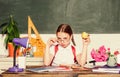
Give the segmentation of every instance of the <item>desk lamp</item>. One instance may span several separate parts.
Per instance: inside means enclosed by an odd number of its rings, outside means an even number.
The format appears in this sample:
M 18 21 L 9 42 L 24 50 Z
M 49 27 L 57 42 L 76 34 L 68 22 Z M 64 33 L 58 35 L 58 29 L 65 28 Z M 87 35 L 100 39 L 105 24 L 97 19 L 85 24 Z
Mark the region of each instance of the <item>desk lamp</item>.
M 27 48 L 28 46 L 28 38 L 15 38 L 14 37 L 13 42 L 15 45 L 14 53 L 13 62 L 13 67 L 12 67 L 7 70 L 10 72 L 21 72 L 25 70 L 23 68 L 19 68 L 19 65 L 16 65 L 16 51 L 18 47 L 19 46 L 23 46 L 21 47 Z

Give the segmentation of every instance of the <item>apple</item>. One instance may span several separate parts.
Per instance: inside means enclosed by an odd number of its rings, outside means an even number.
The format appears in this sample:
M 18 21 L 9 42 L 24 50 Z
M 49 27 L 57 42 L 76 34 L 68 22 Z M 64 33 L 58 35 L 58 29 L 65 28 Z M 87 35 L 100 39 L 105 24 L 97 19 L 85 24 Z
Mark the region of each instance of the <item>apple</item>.
M 87 32 L 82 32 L 81 36 L 83 39 L 87 39 L 89 35 Z

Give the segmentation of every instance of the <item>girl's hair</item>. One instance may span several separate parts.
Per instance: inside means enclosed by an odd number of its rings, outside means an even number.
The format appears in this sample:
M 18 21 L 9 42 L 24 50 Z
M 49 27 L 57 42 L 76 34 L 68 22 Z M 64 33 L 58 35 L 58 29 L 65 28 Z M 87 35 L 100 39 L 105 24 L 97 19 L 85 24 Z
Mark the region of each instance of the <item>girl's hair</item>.
M 71 25 L 65 24 L 60 24 L 57 29 L 56 31 L 56 35 L 58 32 L 63 32 L 68 33 L 71 37 L 72 35 L 72 41 L 73 45 L 75 45 L 76 46 L 73 35 L 73 32 L 70 26 Z

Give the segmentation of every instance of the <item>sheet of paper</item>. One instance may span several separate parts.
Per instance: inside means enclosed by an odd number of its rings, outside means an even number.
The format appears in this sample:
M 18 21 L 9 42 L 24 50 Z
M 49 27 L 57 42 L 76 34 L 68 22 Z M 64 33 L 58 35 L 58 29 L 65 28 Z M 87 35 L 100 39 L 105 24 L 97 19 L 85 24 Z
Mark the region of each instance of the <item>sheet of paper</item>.
M 120 71 L 116 70 L 104 70 L 96 69 L 92 69 L 93 72 L 106 73 L 119 73 Z

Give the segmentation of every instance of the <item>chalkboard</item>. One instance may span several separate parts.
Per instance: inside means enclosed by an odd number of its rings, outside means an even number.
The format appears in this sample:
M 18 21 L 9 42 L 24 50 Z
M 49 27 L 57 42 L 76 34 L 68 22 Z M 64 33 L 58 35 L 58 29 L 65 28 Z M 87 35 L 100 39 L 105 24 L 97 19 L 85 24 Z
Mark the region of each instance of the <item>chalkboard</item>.
M 18 27 L 21 33 L 27 33 L 28 31 L 28 23 L 27 19 L 28 15 L 31 17 L 34 23 L 40 34 L 50 34 L 55 33 L 57 26 L 62 23 L 70 24 L 75 34 L 76 33 L 80 33 L 84 31 L 91 33 L 120 33 L 120 0 L 0 0 L 0 23 L 2 23 L 1 21 L 5 19 L 10 15 L 13 15 L 18 24 Z

